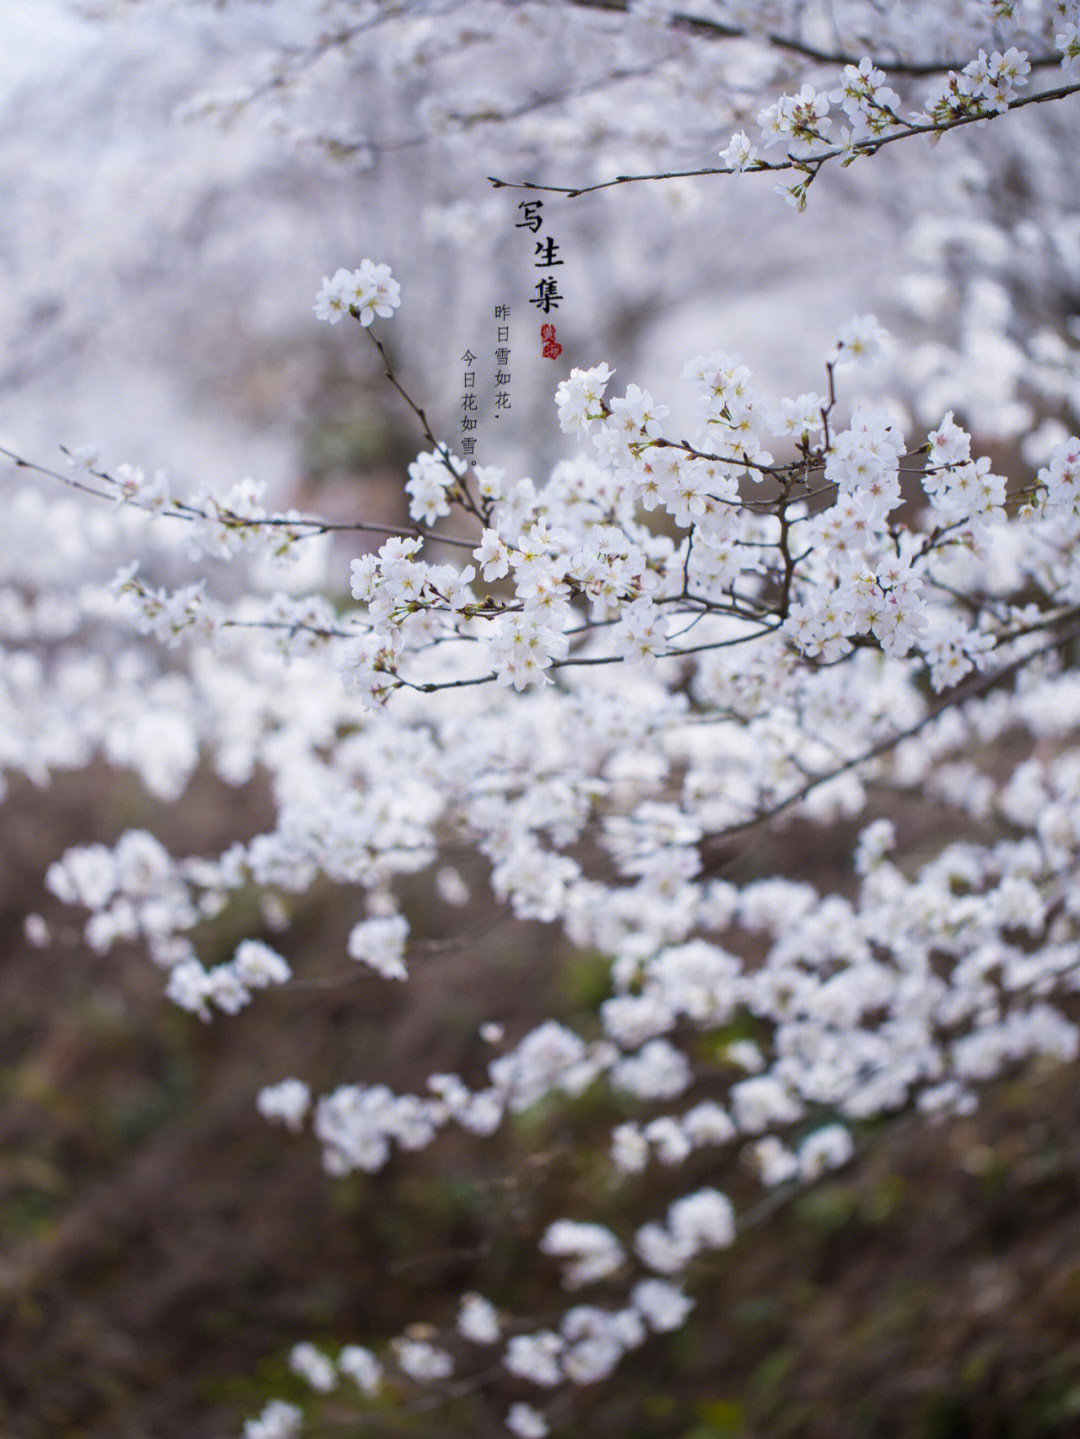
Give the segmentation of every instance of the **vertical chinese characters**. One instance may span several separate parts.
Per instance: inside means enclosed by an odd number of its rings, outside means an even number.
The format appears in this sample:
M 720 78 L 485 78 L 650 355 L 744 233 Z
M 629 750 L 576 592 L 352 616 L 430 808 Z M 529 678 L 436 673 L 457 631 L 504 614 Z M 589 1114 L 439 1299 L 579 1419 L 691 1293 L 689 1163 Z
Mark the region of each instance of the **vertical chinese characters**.
M 498 418 L 501 412 L 511 408 L 509 387 L 511 376 L 509 369 L 510 355 L 510 306 L 503 304 L 494 307 L 494 316 L 497 322 L 496 337 L 497 343 L 494 352 L 495 368 L 494 383 L 495 387 L 494 398 L 495 417 Z
M 475 448 L 475 433 L 478 423 L 474 365 L 477 357 L 467 348 L 461 358 L 465 368 L 462 379 L 461 418 L 461 453 L 466 456 L 473 456 Z
M 539 231 L 543 228 L 542 201 L 522 201 L 518 207 L 523 213 L 522 219 L 517 222 L 515 227 L 528 229 L 535 238 L 533 269 L 549 271 L 565 263 L 558 256 L 560 245 L 551 235 L 539 239 Z M 546 317 L 558 307 L 564 297 L 558 289 L 558 276 L 543 275 L 536 281 L 534 294 L 529 300 Z M 542 357 L 556 359 L 563 348 L 556 341 L 554 324 L 547 322 L 541 326 Z

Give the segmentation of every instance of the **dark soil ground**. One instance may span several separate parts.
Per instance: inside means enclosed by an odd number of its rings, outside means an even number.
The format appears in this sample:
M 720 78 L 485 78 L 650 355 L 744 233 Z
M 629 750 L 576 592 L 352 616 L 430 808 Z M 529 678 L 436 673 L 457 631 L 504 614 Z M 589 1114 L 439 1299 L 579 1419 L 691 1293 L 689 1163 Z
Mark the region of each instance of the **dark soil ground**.
M 328 1179 L 310 1136 L 291 1138 L 256 1115 L 254 1097 L 266 1082 L 297 1074 L 318 1090 L 360 1079 L 418 1091 L 428 1073 L 449 1068 L 478 1083 L 488 1054 L 476 1035 L 484 1019 L 499 1019 L 513 1041 L 545 1013 L 586 1022 L 604 993 L 600 962 L 567 959 L 544 927 L 514 924 L 496 910 L 455 911 L 412 896 L 413 929 L 430 940 L 405 987 L 362 976 L 344 960 L 343 939 L 357 906 L 338 892 L 307 899 L 298 926 L 280 942 L 298 977 L 284 992 L 262 994 L 245 1014 L 204 1025 L 161 999 L 162 975 L 139 953 L 89 954 L 73 917 L 49 902 L 40 883 L 46 864 L 70 844 L 111 838 L 134 824 L 154 829 L 177 854 L 200 852 L 268 818 L 258 787 L 228 794 L 200 779 L 178 811 L 158 812 L 123 778 L 103 774 L 38 790 L 14 785 L 0 816 L 0 1436 L 19 1439 L 224 1439 L 271 1395 L 310 1401 L 285 1362 L 294 1341 L 373 1343 L 419 1320 L 451 1323 L 461 1291 L 475 1288 L 509 1311 L 541 1314 L 558 1300 L 558 1268 L 534 1250 L 544 1226 L 559 1215 L 604 1218 L 625 1233 L 677 1191 L 666 1171 L 615 1187 L 600 1144 L 618 1113 L 611 1100 L 588 1095 L 569 1109 L 531 1115 L 490 1142 L 448 1133 L 423 1154 L 398 1157 L 379 1175 Z M 690 1284 L 699 1308 L 685 1332 L 652 1341 L 623 1365 L 619 1382 L 573 1392 L 563 1431 L 600 1439 L 1039 1439 L 1080 1434 L 1080 1067 L 1033 1067 L 995 1083 L 977 1115 L 932 1128 L 901 1116 L 864 1130 L 856 1163 L 801 1195 L 769 1200 L 729 1162 L 699 1155 L 691 1181 L 726 1187 L 755 1218 L 732 1249 L 702 1265 Z M 362 1423 L 339 1396 L 312 1405 L 311 1435 L 495 1436 L 515 1391 L 505 1378 L 479 1373 L 443 1421 L 391 1399 Z M 842 846 L 787 833 L 788 868 L 828 884 L 847 875 Z M 55 922 L 52 946 L 35 950 L 23 938 L 23 916 L 35 909 Z M 238 934 L 220 933 L 224 955 Z

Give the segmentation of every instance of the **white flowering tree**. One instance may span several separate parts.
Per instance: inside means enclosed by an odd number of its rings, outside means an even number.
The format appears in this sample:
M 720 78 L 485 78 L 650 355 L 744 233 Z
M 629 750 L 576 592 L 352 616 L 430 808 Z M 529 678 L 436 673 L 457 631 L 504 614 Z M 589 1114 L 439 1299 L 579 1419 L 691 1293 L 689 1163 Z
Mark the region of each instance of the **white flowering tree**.
M 537 1107 L 570 1105 L 586 1092 L 612 1096 L 626 1117 L 608 1126 L 604 1159 L 612 1185 L 646 1198 L 655 1175 L 750 1168 L 762 1186 L 786 1194 L 849 1162 L 868 1123 L 885 1115 L 970 1113 L 983 1082 L 1034 1057 L 1077 1058 L 1080 680 L 1080 440 L 1059 422 L 1041 428 L 1042 451 L 1024 474 L 996 473 L 954 408 L 923 428 L 858 389 L 888 340 L 872 313 L 843 324 L 804 393 L 766 395 L 721 334 L 671 381 L 694 398 L 693 426 L 673 425 L 667 403 L 596 355 L 560 380 L 549 419 L 564 455 L 541 480 L 465 460 L 388 353 L 386 336 L 409 322 L 410 257 L 366 258 L 323 279 L 314 314 L 374 351 L 423 447 L 404 480 L 408 527 L 274 508 L 250 480 L 219 494 L 76 451 L 62 472 L 9 452 L 24 485 L 9 503 L 13 529 L 37 534 L 4 590 L 5 766 L 37 778 L 100 756 L 136 771 L 154 794 L 177 802 L 200 763 L 231 785 L 263 772 L 274 794 L 273 824 L 215 855 L 180 856 L 144 829 L 67 851 L 47 873 L 52 894 L 85 912 L 85 944 L 143 943 L 169 1001 L 203 1021 L 224 1024 L 271 986 L 291 986 L 289 912 L 327 883 L 347 892 L 354 918 L 331 972 L 357 965 L 405 986 L 417 962 L 405 893 L 429 885 L 450 905 L 469 898 L 448 846 L 479 855 L 495 901 L 606 963 L 610 983 L 590 1028 L 580 1032 L 540 1012 L 519 1035 L 486 1023 L 483 1081 L 431 1072 L 416 1092 L 396 1092 L 376 1073 L 316 1095 L 304 1075 L 269 1075 L 256 1103 L 264 1117 L 319 1145 L 330 1176 L 379 1172 L 395 1153 L 441 1144 L 456 1129 L 476 1145 Z M 627 1356 L 692 1321 L 702 1259 L 737 1244 L 745 1217 L 721 1183 L 694 1181 L 630 1229 L 570 1211 L 534 1236 L 538 1264 L 559 1260 L 567 1304 L 547 1315 L 506 1312 L 498 1296 L 472 1292 L 398 1336 L 344 1336 L 333 1352 L 299 1338 L 289 1361 L 313 1397 L 348 1389 L 356 1410 L 423 1415 L 450 1399 L 522 1436 L 577 1432 L 576 1392 L 618 1376 Z M 983 37 L 963 64 L 898 62 L 772 32 L 770 7 L 726 7 L 724 20 L 632 6 L 656 45 L 768 27 L 765 43 L 814 67 L 815 78 L 762 106 L 703 172 L 741 172 L 738 187 L 774 183 L 796 208 L 827 206 L 829 171 L 974 125 L 999 133 L 1030 105 L 1076 113 L 1080 55 L 1076 5 L 984 3 L 951 17 L 962 38 Z M 841 895 L 777 872 L 742 883 L 727 871 L 744 846 L 791 824 L 856 823 L 851 891 Z M 244 937 L 226 962 L 203 963 L 199 936 L 254 895 L 284 930 L 277 944 Z M 909 797 L 947 802 L 958 834 L 914 853 L 889 808 Z M 303 1431 L 304 1411 L 271 1396 L 243 1430 L 248 1439 L 282 1439 Z M 627 173 L 548 186 L 500 171 L 495 184 L 538 196 L 656 180 Z M 355 15 L 356 30 L 391 23 L 375 8 Z M 907 97 L 923 73 L 936 74 L 928 96 Z M 431 45 L 446 17 L 431 6 Z

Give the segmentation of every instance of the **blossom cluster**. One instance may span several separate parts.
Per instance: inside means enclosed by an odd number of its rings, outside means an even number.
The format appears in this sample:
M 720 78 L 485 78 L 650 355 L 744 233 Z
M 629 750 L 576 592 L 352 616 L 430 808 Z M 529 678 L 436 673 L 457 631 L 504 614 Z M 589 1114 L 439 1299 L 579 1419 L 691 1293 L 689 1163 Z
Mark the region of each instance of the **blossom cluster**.
M 1030 68 L 1028 54 L 1014 47 L 1009 47 L 1005 52 L 995 51 L 989 54 L 984 49 L 959 72 L 950 72 L 939 88 L 929 94 L 925 103 L 925 114 L 936 124 L 961 116 L 986 116 L 1003 111 L 1018 97 L 1019 90 L 1027 84 Z
M 331 278 L 324 278 L 322 287 L 317 296 L 314 310 L 317 318 L 335 325 L 344 315 L 353 314 L 365 327 L 370 326 L 376 317 L 389 317 L 400 304 L 400 285 L 392 276 L 390 266 L 365 259 L 357 269 L 349 271 L 339 267 Z
M 181 1008 L 194 1012 L 207 1021 L 210 1017 L 210 1003 L 227 1014 L 235 1014 L 251 1001 L 252 991 L 284 983 L 291 977 L 291 969 L 283 957 L 262 942 L 249 939 L 240 943 L 232 960 L 206 969 L 194 955 L 178 960 L 170 970 L 166 995 Z
M 534 1109 L 594 1092 L 618 1111 L 605 1163 L 610 1185 L 648 1188 L 650 1165 L 736 1164 L 767 1187 L 810 1184 L 851 1159 L 863 1121 L 916 1107 L 929 1115 L 967 1111 L 984 1080 L 1032 1057 L 1076 1058 L 1079 915 L 1072 879 L 1080 852 L 1079 687 L 1061 653 L 1080 627 L 1080 438 L 1059 438 L 1029 483 L 1009 486 L 950 412 L 912 439 L 887 404 L 844 405 L 847 365 L 874 363 L 888 343 L 874 316 L 860 315 L 841 327 L 817 389 L 777 399 L 760 392 L 738 354 L 713 348 L 685 366 L 698 418 L 688 437 L 665 426 L 670 409 L 633 381 L 616 394 L 610 365 L 574 370 L 555 394 L 559 425 L 578 448 L 542 481 L 469 465 L 430 435 L 404 486 L 417 529 L 350 558 L 348 599 L 309 594 L 214 599 L 206 579 L 170 591 L 129 567 L 88 591 L 75 618 L 29 603 L 0 610 L 6 634 L 53 642 L 110 612 L 131 640 L 185 641 L 158 669 L 132 649 L 101 730 L 77 736 L 123 762 L 168 758 L 175 794 L 203 756 L 233 785 L 264 768 L 276 806 L 270 826 L 215 857 L 177 858 L 142 830 L 70 850 L 48 870 L 52 894 L 86 911 L 85 938 L 97 950 L 139 938 L 166 973 L 167 997 L 200 1018 L 237 1012 L 263 988 L 291 983 L 289 962 L 260 938 L 243 939 L 223 964 L 198 959 L 199 927 L 255 894 L 267 925 L 283 920 L 292 898 L 325 881 L 360 894 L 330 965 L 374 985 L 410 981 L 424 931 L 406 896 L 452 834 L 487 861 L 491 894 L 518 918 L 556 926 L 570 945 L 610 961 L 609 988 L 587 1030 L 545 1017 L 514 1038 L 484 1026 L 493 1053 L 480 1082 L 438 1072 L 415 1094 L 361 1076 L 320 1096 L 298 1075 L 267 1084 L 255 1102 L 265 1119 L 314 1136 L 329 1174 L 379 1173 L 396 1153 L 435 1145 L 451 1126 L 479 1140 Z M 545 1394 L 609 1377 L 627 1354 L 688 1320 L 697 1267 L 738 1241 L 734 1202 L 712 1184 L 677 1196 L 630 1232 L 574 1214 L 550 1222 L 536 1245 L 576 1302 L 545 1321 L 503 1314 L 493 1297 L 470 1293 L 445 1331 L 416 1327 L 380 1348 L 295 1346 L 290 1367 L 319 1395 L 348 1380 L 359 1397 L 442 1384 L 460 1372 L 467 1345 L 491 1350 L 505 1376 L 541 1392 L 505 1411 L 511 1433 L 546 1434 Z M 861 819 L 849 897 L 779 876 L 731 882 L 709 865 L 716 846 L 782 816 Z M 182 512 L 206 551 L 243 566 L 260 538 L 316 533 L 318 521 L 270 515 L 251 484 L 221 503 L 174 501 L 168 489 L 118 470 L 119 515 Z M 39 729 L 26 768 L 36 774 L 74 753 L 69 713 L 101 668 L 26 654 L 1 679 Z M 914 793 L 952 817 L 978 817 L 980 839 L 941 840 L 930 855 L 902 855 L 896 828 L 874 811 L 874 791 Z M 293 1406 L 272 1403 L 246 1426 L 253 1439 L 293 1435 L 301 1423 Z M 1021 733 L 1031 754 L 1011 776 L 979 763 L 983 750 Z M 857 66 L 838 105 L 857 108 L 881 79 Z M 388 267 L 366 263 L 356 274 L 392 309 Z M 804 96 L 800 121 L 824 129 L 827 109 Z M 434 888 L 451 903 L 463 886 L 442 870 Z
M 782 95 L 759 112 L 757 121 L 762 149 L 783 146 L 784 160 L 766 161 L 745 131 L 736 132 L 719 154 L 727 170 L 735 172 L 760 168 L 791 168 L 796 177 L 776 185 L 777 192 L 798 209 L 804 209 L 809 186 L 823 161 L 839 156 L 847 165 L 860 155 L 871 154 L 881 142 L 928 131 L 935 136 L 959 123 L 982 122 L 1009 109 L 1021 97 L 1032 70 L 1030 51 L 1013 44 L 1001 50 L 980 49 L 976 57 L 958 70 L 947 70 L 926 98 L 922 108 L 905 116 L 900 113 L 903 102 L 882 68 L 865 54 L 857 64 L 846 63 L 838 85 L 821 88 L 807 81 L 796 93 Z M 1075 0 L 1060 0 L 1044 7 L 1042 28 L 1050 32 L 1067 80 L 1080 75 L 1080 9 Z M 1019 24 L 1015 6 L 990 4 L 993 21 L 1004 29 L 1015 31 Z M 833 130 L 834 111 L 841 112 L 844 120 L 837 134 Z

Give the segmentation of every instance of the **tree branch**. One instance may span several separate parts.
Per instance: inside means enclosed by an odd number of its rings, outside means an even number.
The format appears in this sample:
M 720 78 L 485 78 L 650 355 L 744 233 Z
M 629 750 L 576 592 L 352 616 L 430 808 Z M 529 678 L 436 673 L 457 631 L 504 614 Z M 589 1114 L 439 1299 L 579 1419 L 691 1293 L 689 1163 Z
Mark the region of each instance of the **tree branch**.
M 951 117 L 944 121 L 921 123 L 910 122 L 891 132 L 857 144 L 848 149 L 838 146 L 800 157 L 788 155 L 784 160 L 772 161 L 758 160 L 746 168 L 746 172 L 812 171 L 815 175 L 824 163 L 841 156 L 872 155 L 887 145 L 919 135 L 939 135 L 953 129 L 998 118 L 1004 114 L 1035 104 L 1057 101 L 1080 92 L 1080 81 L 1015 99 L 1002 111 L 988 111 Z M 657 180 L 691 178 L 738 173 L 733 167 L 721 166 L 688 170 L 617 176 L 612 179 L 576 187 L 544 184 L 527 181 L 511 182 L 492 176 L 487 177 L 494 188 L 515 188 L 536 192 L 561 194 L 573 198 L 619 185 Z

